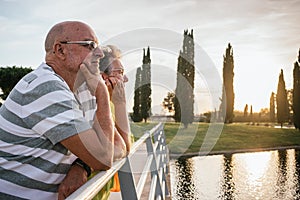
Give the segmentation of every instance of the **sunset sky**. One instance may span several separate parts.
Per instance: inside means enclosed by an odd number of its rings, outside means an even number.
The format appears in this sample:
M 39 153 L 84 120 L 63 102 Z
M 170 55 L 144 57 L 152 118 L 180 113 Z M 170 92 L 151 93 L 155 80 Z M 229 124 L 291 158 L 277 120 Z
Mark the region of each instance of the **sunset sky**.
M 233 47 L 234 63 L 234 72 L 235 110 L 243 110 L 245 104 L 253 105 L 254 111 L 258 111 L 262 108 L 269 107 L 269 99 L 272 91 L 276 92 L 280 69 L 284 69 L 284 76 L 286 83 L 287 89 L 292 88 L 292 72 L 294 63 L 297 58 L 300 45 L 300 0 L 253 0 L 249 1 L 231 0 L 179 0 L 105 0 L 66 0 L 62 1 L 46 0 L 0 0 L 0 36 L 1 40 L 0 57 L 0 67 L 11 66 L 37 67 L 44 59 L 43 45 L 46 34 L 53 25 L 59 22 L 67 20 L 79 20 L 87 23 L 93 27 L 102 44 L 114 44 L 119 46 L 123 52 L 123 62 L 131 81 L 126 85 L 129 105 L 128 111 L 132 110 L 132 104 L 135 70 L 141 65 L 142 55 L 142 49 L 149 45 L 151 49 L 153 90 L 153 107 L 154 113 L 160 113 L 162 99 L 166 96 L 167 92 L 175 89 L 177 59 L 182 43 L 184 29 L 194 30 L 194 38 L 197 50 L 195 55 L 196 75 L 195 87 L 196 113 L 204 112 L 215 108 L 221 91 L 219 85 L 222 76 L 223 56 L 229 41 Z

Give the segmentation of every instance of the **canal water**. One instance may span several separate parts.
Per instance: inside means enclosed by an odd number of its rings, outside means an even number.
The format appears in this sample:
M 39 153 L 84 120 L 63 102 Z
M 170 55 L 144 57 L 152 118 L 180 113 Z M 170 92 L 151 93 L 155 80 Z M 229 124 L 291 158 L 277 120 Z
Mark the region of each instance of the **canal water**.
M 280 150 L 249 153 L 240 153 L 219 155 L 203 156 L 197 156 L 189 158 L 183 158 L 170 161 L 170 167 L 172 191 L 172 199 L 177 200 L 195 199 L 206 200 L 285 200 L 300 199 L 300 150 L 289 149 L 287 150 Z

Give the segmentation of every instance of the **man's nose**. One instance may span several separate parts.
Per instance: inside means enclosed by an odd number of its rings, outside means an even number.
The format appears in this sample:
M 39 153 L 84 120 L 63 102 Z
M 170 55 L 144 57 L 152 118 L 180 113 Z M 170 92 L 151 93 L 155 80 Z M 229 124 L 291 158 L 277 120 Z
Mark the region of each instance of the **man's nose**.
M 128 78 L 124 73 L 123 77 L 123 81 L 124 83 L 128 82 Z
M 99 45 L 94 51 L 94 55 L 98 57 L 100 57 L 100 59 L 104 58 L 104 53 L 101 47 Z

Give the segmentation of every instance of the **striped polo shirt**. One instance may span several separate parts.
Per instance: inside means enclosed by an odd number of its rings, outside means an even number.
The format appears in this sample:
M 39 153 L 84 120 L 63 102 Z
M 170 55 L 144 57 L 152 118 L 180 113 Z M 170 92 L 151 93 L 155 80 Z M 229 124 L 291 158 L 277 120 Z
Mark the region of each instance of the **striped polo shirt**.
M 93 126 L 95 114 L 97 109 L 96 98 L 95 96 L 92 96 L 87 87 L 86 82 L 84 82 L 77 90 L 76 89 L 75 96 L 80 105 L 80 107 L 86 120 L 90 123 L 91 126 Z
M 38 68 L 21 79 L 12 91 L 7 99 L 0 109 L 0 199 L 57 199 L 57 192 L 59 184 L 64 178 L 76 156 L 59 143 L 61 141 L 73 135 L 91 128 L 91 123 L 84 118 L 84 113 L 80 105 L 64 80 L 59 76 L 46 64 L 42 63 Z

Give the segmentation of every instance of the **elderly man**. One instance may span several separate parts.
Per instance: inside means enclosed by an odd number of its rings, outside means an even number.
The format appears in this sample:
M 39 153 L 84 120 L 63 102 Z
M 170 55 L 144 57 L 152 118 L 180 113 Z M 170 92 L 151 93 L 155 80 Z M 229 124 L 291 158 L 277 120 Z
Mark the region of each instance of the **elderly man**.
M 55 25 L 49 32 L 45 40 L 46 61 L 35 70 L 21 79 L 12 91 L 0 110 L 0 199 L 58 199 L 58 186 L 64 179 L 65 185 L 73 178 L 67 178 L 73 173 L 85 173 L 82 182 L 94 170 L 104 170 L 111 167 L 114 156 L 114 126 L 112 118 L 107 87 L 99 72 L 99 61 L 103 56 L 103 51 L 99 48 L 97 38 L 94 32 L 87 24 L 76 21 L 67 21 Z M 82 84 L 86 84 L 88 91 L 94 96 L 96 111 L 93 119 L 86 119 L 84 105 L 80 103 L 74 94 Z M 62 192 L 66 196 L 77 188 L 70 188 L 64 187 Z M 126 147 L 121 146 L 121 151 L 126 151 Z

